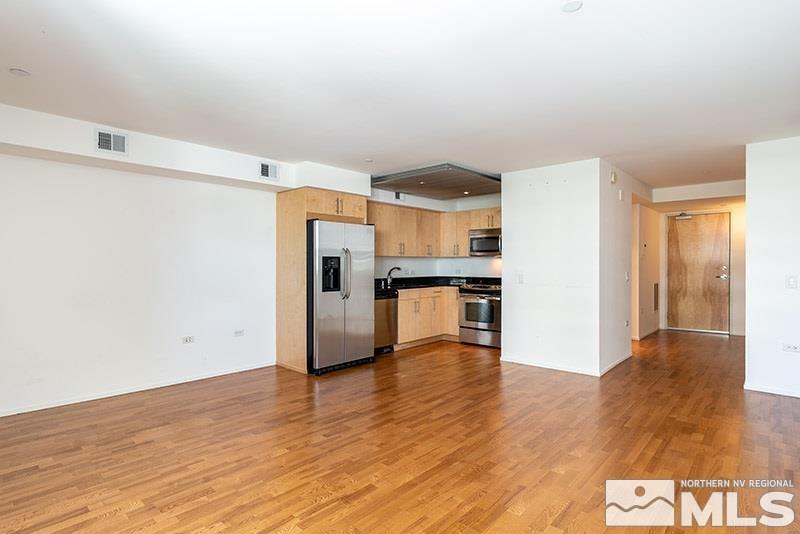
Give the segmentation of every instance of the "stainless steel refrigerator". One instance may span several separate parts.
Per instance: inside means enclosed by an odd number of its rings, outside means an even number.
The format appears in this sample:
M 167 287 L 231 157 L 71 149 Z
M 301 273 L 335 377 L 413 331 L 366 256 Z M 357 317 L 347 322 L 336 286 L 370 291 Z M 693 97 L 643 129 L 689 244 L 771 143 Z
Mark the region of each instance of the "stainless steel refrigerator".
M 307 222 L 308 270 L 308 292 L 307 363 L 309 372 L 317 374 L 364 361 L 374 361 L 374 226 L 313 220 Z

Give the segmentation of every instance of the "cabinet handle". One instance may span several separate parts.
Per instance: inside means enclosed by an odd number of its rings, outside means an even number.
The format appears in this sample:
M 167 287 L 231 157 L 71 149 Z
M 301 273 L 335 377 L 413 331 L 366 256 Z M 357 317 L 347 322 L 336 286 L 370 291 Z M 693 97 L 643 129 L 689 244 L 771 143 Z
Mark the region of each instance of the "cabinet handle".
M 456 254 L 456 246 L 454 243 L 453 248 L 453 256 L 457 255 Z

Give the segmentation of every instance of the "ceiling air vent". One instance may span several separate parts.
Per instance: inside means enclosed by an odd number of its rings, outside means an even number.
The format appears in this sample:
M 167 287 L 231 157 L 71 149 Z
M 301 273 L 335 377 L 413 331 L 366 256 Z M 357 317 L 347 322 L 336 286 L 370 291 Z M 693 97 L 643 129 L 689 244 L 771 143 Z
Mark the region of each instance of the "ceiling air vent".
M 96 135 L 96 144 L 97 150 L 104 152 L 109 152 L 127 156 L 128 150 L 128 135 L 101 130 L 97 130 Z
M 278 180 L 278 168 L 276 164 L 260 163 L 260 176 L 267 179 Z

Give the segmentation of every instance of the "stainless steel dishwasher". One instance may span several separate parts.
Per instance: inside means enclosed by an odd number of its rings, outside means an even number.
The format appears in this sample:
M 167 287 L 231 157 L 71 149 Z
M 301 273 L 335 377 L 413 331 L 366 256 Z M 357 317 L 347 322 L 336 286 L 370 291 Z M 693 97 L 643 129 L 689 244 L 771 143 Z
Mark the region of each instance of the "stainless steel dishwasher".
M 383 289 L 381 290 L 376 290 L 374 304 L 374 313 L 375 329 L 374 336 L 375 354 L 384 354 L 393 351 L 393 347 L 397 342 L 397 310 L 398 294 L 397 290 L 389 289 Z

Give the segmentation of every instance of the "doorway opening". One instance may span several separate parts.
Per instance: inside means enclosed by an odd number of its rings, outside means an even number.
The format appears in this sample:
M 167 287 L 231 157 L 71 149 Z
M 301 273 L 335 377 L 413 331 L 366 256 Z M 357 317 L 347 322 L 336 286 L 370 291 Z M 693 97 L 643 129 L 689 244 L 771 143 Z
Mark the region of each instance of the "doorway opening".
M 744 336 L 745 284 L 745 198 L 741 196 L 683 201 L 654 203 L 635 197 L 633 206 L 631 286 L 631 337 L 635 342 L 655 332 L 667 329 Z

